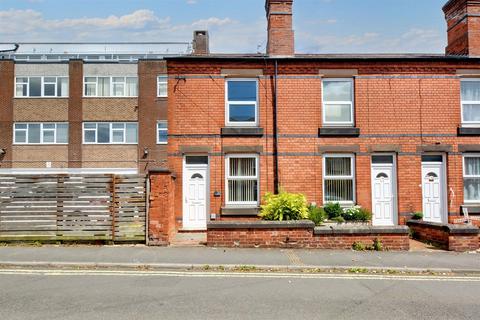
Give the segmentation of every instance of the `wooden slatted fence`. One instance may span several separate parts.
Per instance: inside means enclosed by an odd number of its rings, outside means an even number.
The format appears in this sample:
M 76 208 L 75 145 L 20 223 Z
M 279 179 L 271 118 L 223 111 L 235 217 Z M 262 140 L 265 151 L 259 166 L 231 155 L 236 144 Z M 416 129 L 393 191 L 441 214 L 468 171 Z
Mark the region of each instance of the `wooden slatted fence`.
M 95 240 L 145 242 L 146 234 L 146 177 L 142 175 L 100 175 L 0 175 L 0 241 L 26 240 L 37 241 L 88 241 Z

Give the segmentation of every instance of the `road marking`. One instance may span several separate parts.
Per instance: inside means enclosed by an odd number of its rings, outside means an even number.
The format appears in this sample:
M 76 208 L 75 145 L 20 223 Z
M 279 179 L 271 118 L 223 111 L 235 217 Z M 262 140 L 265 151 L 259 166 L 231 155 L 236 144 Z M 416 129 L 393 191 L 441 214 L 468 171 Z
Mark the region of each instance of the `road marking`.
M 202 278 L 262 278 L 285 279 L 333 279 L 356 280 L 380 280 L 403 281 L 425 281 L 448 282 L 480 282 L 480 277 L 464 276 L 409 276 L 387 275 L 341 274 L 313 274 L 291 273 L 259 273 L 209 272 L 154 271 L 131 271 L 109 270 L 38 270 L 4 269 L 0 271 L 0 275 L 20 275 L 43 276 L 109 276 L 132 277 L 179 277 Z

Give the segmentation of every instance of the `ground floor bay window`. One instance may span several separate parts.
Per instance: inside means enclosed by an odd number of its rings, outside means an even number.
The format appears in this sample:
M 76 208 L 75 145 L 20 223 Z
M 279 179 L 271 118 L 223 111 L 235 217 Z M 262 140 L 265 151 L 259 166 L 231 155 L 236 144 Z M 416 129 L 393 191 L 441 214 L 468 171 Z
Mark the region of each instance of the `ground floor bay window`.
M 480 203 L 480 155 L 465 155 L 464 158 L 463 172 L 464 180 L 464 199 L 465 203 Z
M 259 192 L 259 184 L 258 155 L 228 155 L 226 158 L 226 205 L 229 206 L 252 207 L 258 206 Z
M 342 154 L 326 154 L 323 158 L 323 187 L 324 203 L 333 202 L 337 202 L 343 205 L 351 205 L 355 203 L 355 160 L 354 155 Z

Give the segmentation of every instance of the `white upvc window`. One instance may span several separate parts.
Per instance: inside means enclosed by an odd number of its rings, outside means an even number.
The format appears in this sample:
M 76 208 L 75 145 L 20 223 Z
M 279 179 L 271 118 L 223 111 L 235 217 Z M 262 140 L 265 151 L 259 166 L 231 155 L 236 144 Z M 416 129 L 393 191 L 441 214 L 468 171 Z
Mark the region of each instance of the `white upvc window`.
M 157 122 L 157 144 L 167 144 L 168 142 L 168 123 L 166 120 L 162 120 Z
M 326 78 L 322 80 L 322 86 L 323 124 L 326 126 L 354 126 L 354 81 L 350 78 Z
M 14 144 L 18 145 L 25 144 L 68 144 L 68 123 L 14 123 Z
M 480 126 L 480 78 L 472 78 L 470 79 L 461 79 L 461 99 L 462 125 L 467 126 Z
M 157 77 L 157 97 L 167 97 L 168 95 L 168 76 L 166 75 L 162 75 Z
M 84 97 L 138 97 L 138 77 L 94 77 L 86 76 L 84 79 Z
M 463 158 L 463 169 L 464 191 L 464 203 L 480 203 L 480 154 L 466 154 Z
M 325 154 L 323 157 L 323 199 L 324 203 L 335 202 L 346 205 L 351 205 L 355 203 L 355 156 L 350 154 Z
M 226 104 L 226 126 L 258 126 L 258 79 L 228 79 L 226 82 L 226 92 L 225 96 Z
M 48 76 L 34 76 L 30 77 L 15 77 L 15 97 L 18 98 L 44 97 L 51 98 L 64 97 L 68 97 L 69 91 L 69 84 L 68 77 Z
M 258 206 L 259 192 L 259 159 L 258 155 L 239 154 L 235 155 L 226 155 L 226 205 L 235 206 Z
M 85 122 L 83 125 L 83 144 L 138 144 L 138 123 L 134 122 Z

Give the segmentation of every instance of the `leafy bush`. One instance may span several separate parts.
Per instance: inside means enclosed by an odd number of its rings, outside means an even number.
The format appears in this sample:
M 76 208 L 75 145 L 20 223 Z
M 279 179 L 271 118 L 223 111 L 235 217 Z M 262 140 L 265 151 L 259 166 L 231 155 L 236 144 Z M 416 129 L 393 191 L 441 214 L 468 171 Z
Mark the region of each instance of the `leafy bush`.
M 354 242 L 352 245 L 352 249 L 355 251 L 364 251 L 366 250 L 366 246 L 363 243 L 359 242 Z
M 360 212 L 361 208 L 360 206 L 352 206 L 354 207 L 345 208 L 343 209 L 342 216 L 346 221 L 356 221 L 356 219 Z
M 383 245 L 381 241 L 377 238 L 375 238 L 373 242 L 372 250 L 377 251 L 383 251 Z
M 337 218 L 342 216 L 343 211 L 339 203 L 335 203 L 329 202 L 324 205 L 324 210 L 328 216 L 329 219 Z
M 261 206 L 261 210 L 260 217 L 265 220 L 276 221 L 309 219 L 309 211 L 306 198 L 303 194 L 294 194 L 281 191 L 278 195 L 267 192 L 263 198 L 265 204 Z
M 345 219 L 343 217 L 339 216 L 337 217 L 335 217 L 329 220 L 336 222 L 340 224 L 341 223 L 345 223 Z
M 323 208 L 319 207 L 318 207 L 315 205 L 310 205 L 309 208 L 309 219 L 314 222 L 317 226 L 322 224 L 327 218 L 327 215 Z
M 423 213 L 421 212 L 416 212 L 412 215 L 412 219 L 415 220 L 422 220 L 423 218 Z

